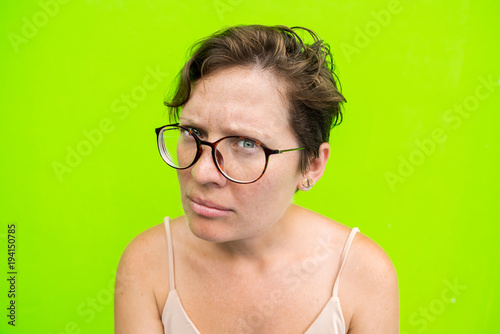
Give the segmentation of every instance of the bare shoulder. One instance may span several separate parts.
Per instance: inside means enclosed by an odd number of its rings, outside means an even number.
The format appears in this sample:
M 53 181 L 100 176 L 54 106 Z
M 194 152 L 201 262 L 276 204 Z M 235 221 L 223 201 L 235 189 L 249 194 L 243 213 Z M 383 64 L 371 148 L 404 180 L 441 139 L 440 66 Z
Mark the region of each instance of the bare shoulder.
M 381 246 L 361 232 L 356 232 L 339 277 L 339 289 L 338 293 L 342 310 L 349 334 L 380 333 L 394 334 L 399 332 L 399 300 L 397 274 L 391 259 Z M 297 208 L 297 212 L 301 220 L 305 219 L 311 224 L 307 224 L 307 230 L 304 234 L 310 233 L 314 236 L 320 235 L 327 236 L 336 247 L 336 257 L 340 259 L 342 250 L 352 230 L 351 228 L 327 217 L 303 208 Z
M 342 275 L 340 296 L 356 301 L 351 306 L 352 314 L 349 333 L 353 334 L 371 332 L 399 333 L 399 303 L 397 273 L 391 259 L 381 246 L 365 235 L 358 232 L 353 241 Z
M 348 258 L 346 262 L 343 275 L 350 271 L 356 274 L 365 274 L 368 272 L 373 274 L 369 277 L 362 276 L 358 278 L 367 282 L 371 279 L 390 277 L 395 278 L 396 273 L 392 262 L 385 250 L 369 237 L 358 231 L 354 238 L 350 248 Z M 352 230 L 353 229 L 341 223 L 313 211 L 299 207 L 299 211 L 302 219 L 306 218 L 309 222 L 315 221 L 315 224 L 307 224 L 307 228 L 313 233 L 324 235 L 333 235 L 333 241 L 342 248 Z
M 136 256 L 145 255 L 155 247 L 161 246 L 166 244 L 165 233 L 166 235 L 164 222 L 151 227 L 144 231 L 139 234 L 131 240 L 125 249 L 123 255 L 128 256 Z
M 115 333 L 137 333 L 141 332 L 156 333 L 163 333 L 163 328 L 161 322 L 161 305 L 165 302 L 168 291 L 168 260 L 165 228 L 163 224 L 158 224 L 141 233 L 132 240 L 125 249 L 121 257 L 118 267 L 115 286 Z
M 168 257 L 166 255 L 167 248 L 164 224 L 159 224 L 144 231 L 131 240 L 125 249 L 121 257 L 118 268 L 123 272 L 129 272 L 134 275 L 136 280 L 142 281 L 151 279 L 152 268 L 157 267 L 161 262 L 168 261 Z
M 307 221 L 307 229 L 311 229 L 322 234 L 329 233 L 333 233 L 337 235 L 341 238 L 349 234 L 350 228 L 336 221 L 317 212 L 311 210 L 307 208 L 294 204 L 293 207 L 293 211 L 294 215 L 298 220 L 302 222 Z
M 367 271 L 373 275 L 370 275 L 373 279 L 395 278 L 396 272 L 393 264 L 390 258 L 383 248 L 370 238 L 358 231 L 353 241 L 350 252 L 351 259 L 353 259 L 356 264 L 357 270 L 362 270 Z

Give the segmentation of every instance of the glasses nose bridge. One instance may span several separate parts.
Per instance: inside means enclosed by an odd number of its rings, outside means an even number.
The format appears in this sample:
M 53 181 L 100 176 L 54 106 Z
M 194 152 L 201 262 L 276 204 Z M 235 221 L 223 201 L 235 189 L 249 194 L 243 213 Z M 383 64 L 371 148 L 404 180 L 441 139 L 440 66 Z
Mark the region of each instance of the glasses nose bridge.
M 217 141 L 213 143 L 206 141 L 197 138 L 198 150 L 197 156 L 191 166 L 198 162 L 199 164 L 199 161 L 203 153 L 203 145 L 208 146 L 211 148 L 211 159 L 217 171 L 226 179 L 228 179 L 227 175 L 223 172 L 223 165 L 221 165 L 223 157 L 217 149 L 216 150 L 217 146 L 222 139 Z M 219 161 L 219 155 L 220 156 L 221 161 L 220 159 Z M 219 154 L 218 156 L 217 154 L 218 152 Z
M 203 148 L 203 145 L 207 146 L 211 148 L 211 153 L 212 159 L 217 168 L 218 169 L 219 169 L 218 162 L 217 164 L 216 157 L 216 148 L 220 140 L 217 141 L 213 143 L 199 139 L 198 140 L 198 145 L 200 149 L 199 148 L 198 159 L 196 159 L 197 161 L 201 157 Z
M 217 141 L 213 143 L 206 141 L 200 139 L 199 142 L 200 151 L 203 147 L 201 146 L 203 145 L 207 146 L 211 148 L 211 152 L 213 156 L 214 155 L 216 150 L 217 144 L 218 146 L 219 141 Z M 201 155 L 201 152 L 200 153 Z

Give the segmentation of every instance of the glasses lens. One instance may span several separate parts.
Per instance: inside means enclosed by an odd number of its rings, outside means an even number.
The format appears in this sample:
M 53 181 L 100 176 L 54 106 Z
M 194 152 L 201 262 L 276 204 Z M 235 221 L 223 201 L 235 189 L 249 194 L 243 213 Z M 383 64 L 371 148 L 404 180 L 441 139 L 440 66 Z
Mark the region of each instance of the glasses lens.
M 266 155 L 264 150 L 261 145 L 249 139 L 237 137 L 239 138 L 227 138 L 223 140 L 217 145 L 216 153 L 216 161 L 223 173 L 233 180 L 243 182 L 249 182 L 254 181 L 260 177 L 264 171 L 266 166 Z
M 194 160 L 197 153 L 197 144 L 195 138 L 186 130 L 176 127 L 165 127 L 160 134 L 159 144 L 163 159 L 170 165 L 175 168 L 187 168 Z

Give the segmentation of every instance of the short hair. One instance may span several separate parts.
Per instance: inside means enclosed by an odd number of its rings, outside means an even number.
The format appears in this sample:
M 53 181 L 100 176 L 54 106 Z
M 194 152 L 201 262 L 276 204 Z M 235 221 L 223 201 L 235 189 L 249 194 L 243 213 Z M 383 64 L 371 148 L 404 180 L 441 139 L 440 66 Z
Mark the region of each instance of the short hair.
M 335 71 L 335 67 L 329 45 L 322 40 L 311 30 L 301 27 L 250 25 L 239 25 L 222 29 L 194 44 L 191 49 L 189 59 L 179 74 L 178 82 L 173 91 L 173 95 L 170 100 L 166 99 L 165 104 L 168 107 L 171 119 L 178 120 L 180 110 L 190 97 L 194 84 L 205 76 L 233 67 L 253 67 L 268 71 L 285 84 L 285 98 L 289 113 L 288 121 L 301 147 L 306 147 L 301 152 L 299 167 L 301 173 L 307 172 L 311 159 L 318 156 L 320 144 L 329 141 L 331 129 L 342 122 L 342 105 L 346 100 L 341 92 L 341 86 Z M 304 43 L 295 30 L 298 29 L 309 33 L 313 40 L 310 44 Z

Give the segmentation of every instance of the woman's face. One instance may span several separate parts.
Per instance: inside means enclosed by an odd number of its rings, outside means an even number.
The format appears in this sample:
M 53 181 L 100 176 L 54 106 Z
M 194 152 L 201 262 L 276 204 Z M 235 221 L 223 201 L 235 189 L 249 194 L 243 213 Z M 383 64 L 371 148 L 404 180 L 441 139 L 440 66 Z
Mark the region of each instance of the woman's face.
M 200 158 L 191 168 L 178 171 L 183 206 L 191 231 L 201 239 L 214 242 L 235 241 L 260 235 L 279 221 L 290 206 L 291 200 L 299 183 L 303 178 L 298 170 L 299 162 L 299 150 L 270 156 L 268 166 L 264 175 L 256 183 L 246 184 L 237 184 L 226 179 L 217 169 L 214 163 L 210 147 L 202 145 L 203 152 Z M 288 111 L 283 100 L 284 91 L 272 74 L 258 69 L 237 67 L 220 71 L 201 80 L 196 84 L 190 98 L 183 108 L 180 117 L 180 125 L 194 129 L 202 140 L 214 142 L 223 137 L 232 135 L 248 137 L 259 141 L 271 149 L 288 149 L 298 147 L 298 143 L 288 123 Z

